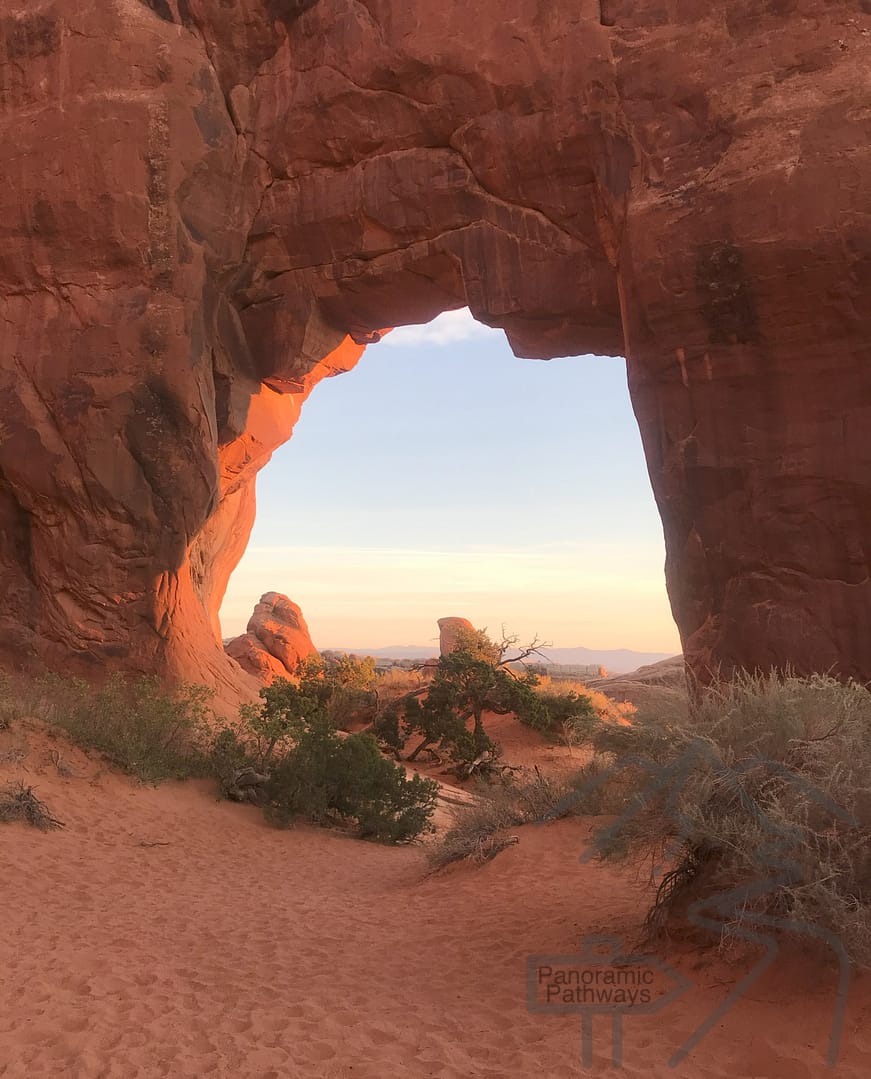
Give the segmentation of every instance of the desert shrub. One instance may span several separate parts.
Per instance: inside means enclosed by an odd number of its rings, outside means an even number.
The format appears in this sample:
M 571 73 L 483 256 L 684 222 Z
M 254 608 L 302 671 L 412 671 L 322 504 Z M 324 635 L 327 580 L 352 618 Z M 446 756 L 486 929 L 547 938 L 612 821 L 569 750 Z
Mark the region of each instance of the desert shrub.
M 476 672 L 462 671 L 470 677 L 457 676 L 462 664 L 467 658 L 469 667 L 477 668 L 487 678 L 487 665 L 473 660 L 461 653 L 455 653 L 443 658 L 438 671 L 425 697 L 412 696 L 405 701 L 403 718 L 406 737 L 420 735 L 420 740 L 407 759 L 415 760 L 422 751 L 435 747 L 447 751 L 451 759 L 458 764 L 471 762 L 484 751 L 495 748 L 495 744 L 486 733 L 482 719 L 485 695 L 480 686 L 470 685 Z M 469 731 L 468 722 L 471 718 L 475 723 Z
M 566 799 L 571 789 L 565 780 L 546 776 L 536 769 L 534 775 L 509 785 L 507 789 L 523 819 L 524 823 L 541 823 L 574 814 L 576 808 Z
M 205 762 L 200 745 L 210 715 L 208 705 L 212 693 L 206 687 L 184 684 L 171 689 L 165 688 L 156 677 L 144 676 L 129 680 L 122 675 L 113 675 L 99 688 L 81 680 L 47 676 L 37 682 L 35 713 L 66 732 L 72 742 L 83 748 L 97 750 L 121 769 L 148 783 L 205 774 Z
M 35 795 L 34 788 L 19 782 L 0 788 L 0 822 L 23 821 L 43 831 L 65 827 L 62 822 L 53 817 L 46 805 Z
M 348 786 L 354 793 L 354 801 L 348 802 L 347 787 L 342 792 L 344 815 L 356 818 L 361 836 L 392 843 L 404 842 L 432 830 L 431 817 L 435 808 L 439 787 L 436 781 L 417 774 L 409 774 L 381 756 L 376 743 L 368 734 L 352 735 L 343 745 L 346 773 L 355 778 Z
M 411 736 L 419 736 L 419 741 L 407 759 L 413 760 L 425 750 L 445 750 L 464 774 L 483 756 L 490 758 L 498 756 L 498 748 L 486 732 L 483 716 L 487 712 L 502 714 L 515 713 L 521 721 L 539 729 L 546 729 L 550 724 L 545 703 L 534 691 L 538 679 L 532 674 L 518 674 L 510 669 L 504 654 L 516 644 L 513 638 L 507 638 L 500 644 L 491 641 L 482 630 L 461 634 L 458 649 L 439 658 L 425 691 L 415 690 L 391 704 L 389 717 L 384 725 L 385 736 L 395 745 Z
M 635 793 L 638 783 L 638 776 L 632 768 L 615 768 L 613 758 L 603 753 L 593 753 L 588 761 L 566 779 L 566 791 L 561 802 L 554 809 L 555 816 L 568 814 L 590 816 L 616 815 L 624 811 Z
M 548 674 L 539 678 L 534 690 L 544 701 L 550 731 L 558 734 L 567 745 L 574 746 L 588 742 L 594 725 L 591 720 L 599 719 L 618 724 L 626 724 L 638 709 L 629 702 L 615 702 L 598 690 L 590 689 L 581 682 L 573 679 L 555 679 Z
M 506 832 L 476 827 L 473 821 L 464 822 L 446 833 L 442 843 L 430 851 L 429 860 L 432 867 L 437 870 L 455 862 L 464 861 L 480 866 L 496 857 L 501 851 L 518 842 L 518 837 Z
M 668 865 L 647 923 L 655 931 L 679 912 L 725 939 L 746 937 L 772 927 L 841 942 L 853 958 L 867 965 L 871 959 L 871 695 L 864 687 L 822 676 L 781 678 L 773 676 L 744 676 L 701 694 L 688 725 L 640 712 L 630 728 L 602 724 L 591 738 L 611 778 L 622 772 L 624 807 L 618 819 L 599 831 L 594 847 L 601 856 L 621 859 L 643 857 Z
M 331 722 L 338 727 L 370 722 L 375 718 L 378 702 L 376 687 L 375 657 L 358 657 L 353 655 L 332 653 L 323 661 L 322 678 L 329 691 L 326 697 L 326 709 Z
M 283 823 L 298 815 L 318 823 L 349 820 L 355 821 L 361 835 L 389 842 L 400 842 L 414 838 L 426 830 L 435 804 L 438 784 L 421 776 L 407 776 L 404 770 L 382 756 L 374 738 L 364 732 L 341 739 L 326 721 L 316 719 L 308 725 L 292 749 L 277 762 L 266 789 L 272 818 Z
M 412 735 L 420 738 L 408 758 L 412 760 L 425 751 L 446 751 L 462 775 L 483 756 L 498 756 L 498 748 L 488 736 L 484 723 L 484 713 L 513 714 L 524 724 L 544 734 L 560 733 L 575 745 L 583 739 L 590 721 L 616 710 L 608 701 L 606 709 L 588 693 L 571 685 L 558 686 L 549 679 L 542 680 L 531 670 L 525 670 L 522 662 L 506 657 L 518 648 L 515 637 L 505 637 L 497 644 L 482 631 L 460 631 L 455 651 L 441 657 L 431 669 L 431 679 L 426 686 L 413 688 L 403 696 L 391 699 L 375 720 L 373 731 L 396 753 Z M 537 642 L 518 649 L 522 657 L 537 653 Z
M 20 714 L 18 704 L 16 700 L 9 680 L 6 676 L 0 675 L 0 730 L 7 729 L 10 725 L 11 720 L 15 719 Z
M 29 716 L 40 716 L 45 705 L 44 685 L 46 681 L 45 677 L 34 679 L 22 675 L 0 674 L 0 729 L 7 729 L 12 721 Z
M 428 830 L 439 787 L 434 781 L 406 774 L 405 770 L 382 756 L 375 738 L 366 732 L 344 736 L 336 731 L 328 710 L 329 696 L 320 696 L 304 678 L 297 684 L 280 680 L 261 690 L 262 705 L 243 708 L 238 723 L 215 732 L 210 749 L 210 762 L 224 795 L 262 803 L 270 820 L 284 826 L 297 816 L 321 824 L 353 822 L 361 835 L 387 842 L 405 842 Z
M 497 665 L 502 659 L 508 648 L 516 643 L 516 638 L 507 639 L 500 644 L 489 637 L 486 630 L 479 630 L 459 625 L 454 632 L 454 648 L 450 654 L 460 653 L 493 666 Z
M 465 860 L 477 864 L 490 860 L 503 849 L 517 841 L 509 830 L 524 824 L 544 822 L 574 812 L 567 785 L 536 772 L 534 776 L 493 787 L 480 786 L 476 801 L 470 805 L 456 808 L 453 825 L 438 844 L 434 845 L 429 852 L 429 861 L 434 868 L 438 869 L 454 862 Z
M 240 774 L 250 769 L 258 775 L 262 775 L 262 757 L 257 747 L 257 738 L 245 724 L 241 723 L 219 727 L 207 741 L 206 756 L 208 770 L 218 782 L 221 797 L 236 799 L 239 786 L 238 781 Z M 259 796 L 250 800 L 260 801 Z
M 435 868 L 441 868 L 451 863 L 464 860 L 479 864 L 489 860 L 510 844 L 512 840 L 507 831 L 523 823 L 523 817 L 513 800 L 498 796 L 482 795 L 476 804 L 457 808 L 453 825 L 442 838 L 428 853 L 430 864 Z
M 372 732 L 380 744 L 398 757 L 401 753 L 407 737 L 407 731 L 403 722 L 402 707 L 399 703 L 395 702 L 388 705 L 378 714 L 373 722 Z
M 285 756 L 305 731 L 309 717 L 325 718 L 324 703 L 305 681 L 293 682 L 287 679 L 277 679 L 271 684 L 260 689 L 261 704 L 242 704 L 237 722 L 224 725 L 213 731 L 207 745 L 208 768 L 218 781 L 221 793 L 224 797 L 235 797 L 240 773 L 250 770 L 268 779 L 274 763 Z M 262 803 L 265 799 L 258 796 L 257 801 Z
M 375 687 L 380 703 L 386 705 L 424 686 L 424 674 L 428 665 L 419 669 L 410 669 L 395 666 L 389 669 L 378 672 L 376 676 Z
M 374 691 L 343 687 L 339 687 L 333 693 L 327 707 L 327 713 L 333 726 L 339 729 L 346 729 L 363 724 L 370 724 L 377 716 L 377 697 Z
M 534 710 L 530 709 L 528 717 L 520 716 L 528 726 L 543 732 L 561 732 L 567 741 L 571 740 L 576 744 L 585 740 L 586 733 L 592 730 L 593 722 L 600 717 L 588 695 L 570 690 L 562 693 L 536 694 L 540 706 Z
M 374 657 L 370 656 L 359 657 L 353 654 L 339 653 L 329 653 L 326 657 L 322 657 L 321 662 L 324 671 L 332 683 L 347 688 L 369 691 L 375 688 L 377 677 Z
M 325 658 L 315 654 L 301 659 L 298 663 L 292 679 L 277 678 L 267 689 L 267 700 L 285 698 L 291 703 L 283 707 L 300 708 L 299 701 L 303 699 L 309 713 L 315 708 L 323 711 L 335 727 L 342 728 L 356 722 L 370 722 L 376 714 L 377 696 L 375 689 L 374 658 L 332 653 Z
M 428 664 L 423 670 L 417 670 L 395 667 L 378 673 L 375 686 L 376 706 L 372 729 L 378 739 L 386 745 L 394 752 L 398 753 L 403 747 L 407 734 L 402 728 L 403 702 L 407 699 L 423 695 L 426 689 L 425 674 L 432 673 Z

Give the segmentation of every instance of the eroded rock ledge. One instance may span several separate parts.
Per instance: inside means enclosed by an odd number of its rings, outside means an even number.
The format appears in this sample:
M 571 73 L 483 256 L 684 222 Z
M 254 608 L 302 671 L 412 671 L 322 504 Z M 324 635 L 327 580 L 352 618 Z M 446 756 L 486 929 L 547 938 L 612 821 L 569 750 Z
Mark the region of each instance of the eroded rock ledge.
M 871 678 L 871 581 L 869 577 L 871 442 L 871 221 L 871 14 L 866 0 L 551 0 L 444 0 L 148 0 L 96 5 L 85 0 L 6 0 L 0 15 L 0 120 L 5 183 L 0 190 L 0 638 L 7 662 L 157 670 L 234 686 L 240 671 L 222 651 L 216 612 L 253 521 L 255 473 L 290 433 L 305 396 L 319 379 L 354 365 L 370 332 L 468 304 L 478 319 L 504 329 L 517 353 L 540 358 L 591 351 L 627 356 L 630 387 L 667 542 L 667 585 L 690 667 L 703 678 L 714 669 L 781 664 Z

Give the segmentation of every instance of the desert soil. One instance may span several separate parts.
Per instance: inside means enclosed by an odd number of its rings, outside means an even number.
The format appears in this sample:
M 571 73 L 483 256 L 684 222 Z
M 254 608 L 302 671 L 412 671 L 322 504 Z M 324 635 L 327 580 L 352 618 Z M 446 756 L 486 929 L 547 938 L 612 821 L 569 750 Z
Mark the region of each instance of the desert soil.
M 674 1068 L 668 1061 L 747 973 L 752 961 L 673 941 L 659 956 L 689 979 L 690 989 L 655 1015 L 629 1014 L 622 1023 L 624 1068 L 613 1069 L 610 1020 L 593 1020 L 593 1069 L 581 1067 L 581 1017 L 532 1014 L 526 1006 L 527 956 L 577 953 L 582 941 L 595 933 L 634 946 L 651 891 L 644 873 L 578 861 L 597 821 L 576 819 L 518 829 L 519 842 L 482 868 L 460 865 L 432 876 L 422 846 L 390 848 L 307 826 L 274 831 L 257 810 L 217 801 L 207 781 L 144 787 L 27 725 L 0 735 L 0 783 L 19 778 L 32 785 L 66 827 L 46 834 L 22 824 L 1 824 L 0 1074 L 8 1079 L 63 1076 L 72 1079 L 217 1076 L 238 1079 L 348 1079 L 615 1076 L 691 1079 L 814 1079 L 871 1075 L 871 987 L 866 977 L 852 977 L 837 1065 L 829 1070 L 825 1060 L 835 1001 L 836 971 L 824 956 L 801 955 L 785 947 L 772 967 Z M 501 733 L 511 753 L 560 767 L 560 751 L 506 725 Z

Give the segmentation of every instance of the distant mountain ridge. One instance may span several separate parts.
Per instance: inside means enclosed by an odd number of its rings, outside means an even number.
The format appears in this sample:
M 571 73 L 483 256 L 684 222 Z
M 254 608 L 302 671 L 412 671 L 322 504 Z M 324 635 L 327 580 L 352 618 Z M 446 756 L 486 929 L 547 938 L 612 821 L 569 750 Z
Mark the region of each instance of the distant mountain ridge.
M 642 652 L 625 649 L 599 650 L 580 647 L 567 648 L 547 648 L 542 651 L 548 662 L 564 665 L 602 665 L 611 673 L 628 673 L 642 666 L 653 664 L 672 657 L 677 653 Z M 378 659 L 425 659 L 439 655 L 438 641 L 429 646 L 409 645 L 399 645 L 376 648 L 343 648 L 329 650 L 372 656 Z

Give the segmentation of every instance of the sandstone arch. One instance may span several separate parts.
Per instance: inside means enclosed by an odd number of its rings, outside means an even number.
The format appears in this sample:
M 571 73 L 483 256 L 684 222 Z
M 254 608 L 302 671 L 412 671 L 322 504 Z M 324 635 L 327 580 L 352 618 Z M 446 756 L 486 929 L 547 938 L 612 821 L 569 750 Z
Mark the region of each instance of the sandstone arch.
M 80 0 L 6 0 L 0 12 L 0 122 L 3 127 L 0 271 L 0 628 L 7 661 L 122 665 L 238 682 L 216 639 L 216 610 L 254 515 L 253 475 L 291 430 L 303 398 L 317 380 L 356 363 L 368 333 L 468 303 L 477 318 L 505 330 L 516 352 L 533 358 L 591 351 L 627 356 L 632 397 L 667 541 L 667 589 L 694 670 L 789 663 L 871 679 L 870 294 L 871 286 L 871 20 L 865 0 L 501 0 L 446 0 L 439 4 L 385 0 L 118 0 L 99 6 Z

